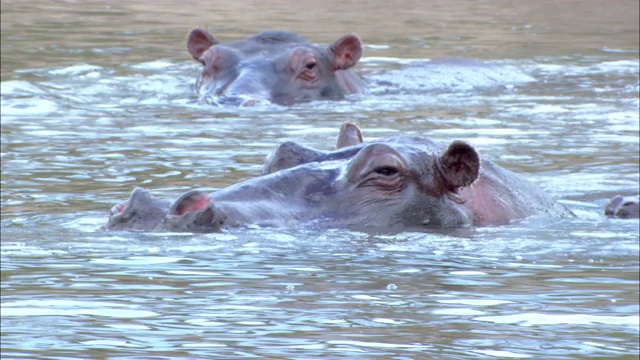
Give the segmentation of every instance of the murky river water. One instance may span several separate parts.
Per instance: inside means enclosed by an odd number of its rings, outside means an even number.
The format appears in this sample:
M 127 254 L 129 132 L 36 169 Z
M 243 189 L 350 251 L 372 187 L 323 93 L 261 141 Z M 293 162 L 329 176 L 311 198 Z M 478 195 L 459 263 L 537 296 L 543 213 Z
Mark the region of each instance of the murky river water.
M 639 354 L 639 222 L 603 218 L 602 206 L 614 194 L 639 194 L 639 30 L 637 1 L 337 1 L 132 2 L 2 1 L 2 30 L 2 247 L 2 358 L 95 359 L 234 358 L 464 359 L 525 358 L 540 359 L 637 358 Z M 125 199 L 134 186 L 142 186 L 167 199 L 193 188 L 217 189 L 258 174 L 265 156 L 281 141 L 292 140 L 327 150 L 344 120 L 356 121 L 369 139 L 403 133 L 427 135 L 438 140 L 464 139 L 476 146 L 482 155 L 541 184 L 579 215 L 574 220 L 527 220 L 506 226 L 385 235 L 340 231 L 241 229 L 207 235 L 116 233 L 102 231 L 111 206 Z M 314 102 L 291 107 L 217 108 L 194 104 L 192 87 L 199 68 L 185 52 L 185 35 L 193 26 L 207 26 L 222 40 L 239 39 L 266 28 L 295 30 L 315 43 L 330 43 L 346 32 L 357 32 L 367 46 L 357 71 L 370 85 L 369 93 L 338 102 Z M 427 66 L 427 59 L 458 57 L 487 61 L 489 67 Z

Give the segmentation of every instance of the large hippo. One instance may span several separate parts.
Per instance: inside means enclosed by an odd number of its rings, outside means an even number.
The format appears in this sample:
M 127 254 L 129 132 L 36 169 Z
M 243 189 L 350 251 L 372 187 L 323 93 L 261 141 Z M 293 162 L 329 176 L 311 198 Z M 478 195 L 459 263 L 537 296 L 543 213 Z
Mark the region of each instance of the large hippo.
M 281 143 L 267 159 L 261 176 L 224 188 L 212 194 L 198 190 L 189 191 L 173 202 L 156 200 L 145 190 L 135 189 L 127 201 L 113 207 L 107 229 L 205 232 L 218 231 L 222 228 L 249 224 L 277 227 L 345 228 L 362 230 L 389 231 L 430 227 L 452 227 L 501 224 L 539 214 L 557 217 L 573 216 L 570 212 L 534 184 L 486 159 L 482 159 L 471 145 L 457 140 L 443 146 L 425 137 L 400 136 L 363 143 L 360 130 L 353 124 L 346 123 L 340 131 L 336 151 L 321 151 L 291 142 Z
M 362 43 L 356 34 L 347 34 L 327 47 L 312 45 L 302 37 L 293 33 L 284 31 L 265 31 L 236 42 L 221 43 L 204 29 L 197 28 L 188 33 L 187 48 L 192 57 L 203 65 L 202 72 L 196 85 L 199 101 L 206 103 L 219 103 L 241 105 L 248 105 L 265 100 L 282 105 L 288 105 L 298 102 L 322 99 L 341 99 L 347 94 L 356 93 L 362 90 L 363 84 L 359 78 L 348 70 L 358 62 L 362 52 Z

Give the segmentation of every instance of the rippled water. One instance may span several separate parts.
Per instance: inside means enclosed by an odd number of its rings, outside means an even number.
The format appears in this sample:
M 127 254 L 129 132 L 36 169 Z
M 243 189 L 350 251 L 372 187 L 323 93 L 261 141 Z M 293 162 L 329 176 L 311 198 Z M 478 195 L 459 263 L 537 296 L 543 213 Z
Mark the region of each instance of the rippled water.
M 563 1 L 513 2 L 509 1 L 293 2 L 152 2 L 2 1 L 2 139 L 1 358 L 110 358 L 348 358 L 371 359 L 635 358 L 639 357 L 639 222 L 603 218 L 603 205 L 614 194 L 639 195 L 639 32 L 637 2 Z M 506 226 L 383 235 L 342 231 L 234 229 L 218 235 L 114 233 L 102 231 L 111 206 L 124 200 L 134 186 L 143 186 L 168 199 L 195 187 L 214 190 L 258 174 L 264 158 L 280 141 L 291 140 L 328 150 L 343 120 L 356 121 L 369 139 L 397 134 L 423 134 L 439 140 L 465 139 L 478 148 L 482 155 L 541 184 L 578 215 L 575 219 L 522 221 Z M 222 40 L 240 39 L 262 29 L 291 29 L 318 43 L 330 43 L 350 30 L 359 34 L 367 46 L 357 71 L 370 84 L 370 92 L 338 102 L 316 102 L 286 107 L 263 105 L 252 108 L 217 108 L 195 104 L 192 87 L 199 68 L 185 53 L 185 34 L 193 26 L 207 26 Z M 428 62 L 446 56 L 484 61 L 486 65 L 472 66 L 456 60 L 446 65 Z

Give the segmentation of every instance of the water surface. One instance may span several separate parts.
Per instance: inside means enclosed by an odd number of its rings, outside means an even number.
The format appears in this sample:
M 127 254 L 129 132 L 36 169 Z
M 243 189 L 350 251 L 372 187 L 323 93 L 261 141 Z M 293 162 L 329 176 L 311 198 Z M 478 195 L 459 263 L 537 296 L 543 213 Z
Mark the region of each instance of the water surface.
M 603 218 L 602 207 L 614 194 L 639 195 L 639 29 L 637 1 L 512 1 L 329 1 L 141 2 L 3 1 L 1 57 L 2 165 L 1 321 L 2 359 L 151 358 L 329 358 L 376 359 L 635 358 L 639 357 L 639 222 Z M 110 207 L 124 200 L 135 186 L 146 187 L 159 197 L 172 198 L 195 187 L 214 190 L 259 174 L 264 157 L 281 141 L 291 140 L 328 150 L 344 120 L 358 122 L 367 138 L 419 133 L 442 141 L 467 140 L 486 157 L 540 184 L 579 216 L 563 220 L 530 219 L 505 226 L 392 234 L 368 234 L 338 230 L 235 229 L 219 234 L 151 234 L 103 232 Z M 185 52 L 186 33 L 194 26 L 206 26 L 223 41 L 236 40 L 268 28 L 296 31 L 315 43 L 329 44 L 347 32 L 358 32 L 366 46 L 356 71 L 371 85 L 368 93 L 336 102 L 315 102 L 286 107 L 265 104 L 252 108 L 213 107 L 196 104 L 192 89 L 199 67 Z M 428 61 L 449 57 L 482 60 L 487 66 L 430 66 Z

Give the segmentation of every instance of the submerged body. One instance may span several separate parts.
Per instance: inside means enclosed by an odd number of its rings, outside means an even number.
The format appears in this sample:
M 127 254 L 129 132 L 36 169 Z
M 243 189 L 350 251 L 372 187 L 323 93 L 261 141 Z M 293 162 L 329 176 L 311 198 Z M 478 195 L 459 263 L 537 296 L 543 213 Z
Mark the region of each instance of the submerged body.
M 445 147 L 423 137 L 401 136 L 363 143 L 360 131 L 355 125 L 345 124 L 341 130 L 336 151 L 321 151 L 290 142 L 282 143 L 268 158 L 263 169 L 263 175 L 222 189 L 212 194 L 196 190 L 184 194 L 172 204 L 153 199 L 145 190 L 136 188 L 127 202 L 114 207 L 107 229 L 191 231 L 217 231 L 224 227 L 254 224 L 259 226 L 369 229 L 393 231 L 409 228 L 438 227 L 451 227 L 501 224 L 539 214 L 555 217 L 571 216 L 570 212 L 537 186 L 488 160 L 481 160 L 475 149 L 467 143 L 455 141 Z
M 360 92 L 363 88 L 363 83 L 349 69 L 357 63 L 362 53 L 362 44 L 356 34 L 347 34 L 327 47 L 312 45 L 299 35 L 284 31 L 265 31 L 240 41 L 226 43 L 222 44 L 204 29 L 193 29 L 187 38 L 187 48 L 192 57 L 204 66 L 196 86 L 200 102 L 249 105 L 262 101 L 266 101 L 283 105 L 289 105 L 297 102 L 324 99 L 341 99 L 348 94 Z

